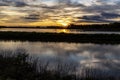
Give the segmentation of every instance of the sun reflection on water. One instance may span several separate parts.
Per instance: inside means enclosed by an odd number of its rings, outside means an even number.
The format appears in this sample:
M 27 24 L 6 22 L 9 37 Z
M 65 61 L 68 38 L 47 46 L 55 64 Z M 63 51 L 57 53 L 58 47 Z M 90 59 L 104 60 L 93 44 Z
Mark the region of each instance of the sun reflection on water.
M 70 30 L 66 29 L 58 29 L 57 32 L 60 33 L 70 33 Z

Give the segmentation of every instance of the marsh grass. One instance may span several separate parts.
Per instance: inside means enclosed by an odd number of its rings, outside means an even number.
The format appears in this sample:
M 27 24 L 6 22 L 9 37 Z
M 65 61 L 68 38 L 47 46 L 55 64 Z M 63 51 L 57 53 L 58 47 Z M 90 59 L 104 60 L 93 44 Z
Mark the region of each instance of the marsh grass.
M 81 69 L 81 73 L 78 73 L 77 64 L 73 64 L 72 62 L 66 63 L 68 62 L 63 62 L 61 59 L 57 58 L 54 59 L 50 61 L 49 59 L 47 60 L 46 61 L 39 57 L 35 57 L 31 56 L 23 49 L 18 49 L 14 51 L 10 50 L 0 50 L 0 80 L 119 80 L 120 78 L 120 76 L 117 77 L 110 75 L 106 72 L 98 69 L 86 68 Z M 51 62 L 52 61 L 54 62 Z

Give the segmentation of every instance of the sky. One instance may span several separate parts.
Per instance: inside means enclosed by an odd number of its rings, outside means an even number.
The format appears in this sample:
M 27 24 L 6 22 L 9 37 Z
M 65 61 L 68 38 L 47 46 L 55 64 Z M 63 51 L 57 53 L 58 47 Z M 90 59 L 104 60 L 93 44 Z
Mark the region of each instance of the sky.
M 0 25 L 7 26 L 66 26 L 70 24 L 86 24 L 107 23 L 116 22 L 120 22 L 120 0 L 0 0 Z

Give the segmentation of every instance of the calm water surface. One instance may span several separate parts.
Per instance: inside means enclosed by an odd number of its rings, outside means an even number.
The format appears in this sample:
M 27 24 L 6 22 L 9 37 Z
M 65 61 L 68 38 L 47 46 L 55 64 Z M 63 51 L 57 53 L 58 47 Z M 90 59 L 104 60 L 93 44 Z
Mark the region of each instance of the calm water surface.
M 27 51 L 30 55 L 36 55 L 38 57 L 42 58 L 44 60 L 48 60 L 52 62 L 54 62 L 55 58 L 62 60 L 62 62 L 71 63 L 72 61 L 72 65 L 75 64 L 79 65 L 80 68 L 84 67 L 89 68 L 100 69 L 104 71 L 108 71 L 111 74 L 116 74 L 120 76 L 118 73 L 120 73 L 120 45 L 101 45 L 88 43 L 84 44 L 80 43 L 76 44 L 77 43 L 50 43 L 44 42 L 46 43 L 40 42 L 22 42 L 16 41 L 18 42 L 10 41 L 0 41 L 0 50 L 10 50 L 14 51 L 18 49 L 23 49 Z
M 97 73 L 93 74 L 94 71 L 95 73 L 96 69 L 99 77 L 99 72 L 104 76 L 108 75 L 108 76 L 110 75 L 118 77 L 120 76 L 120 44 L 116 45 L 104 45 L 88 43 L 82 44 L 84 43 L 66 43 L 60 42 L 62 43 L 48 42 L 32 42 L 10 41 L 0 41 L 0 52 L 10 50 L 14 52 L 15 51 L 21 50 L 25 51 L 29 54 L 33 56 L 38 57 L 42 60 L 42 63 L 45 63 L 49 61 L 50 64 L 53 64 L 48 66 L 50 67 L 50 69 L 54 67 L 57 60 L 58 61 L 61 63 L 68 64 L 69 67 L 72 67 L 68 70 L 72 70 L 72 68 L 76 67 L 77 67 L 77 72 L 81 74 L 86 73 L 84 72 L 89 73 L 84 70 L 85 69 L 93 69 L 93 71 L 91 71 L 93 75 L 98 75 L 96 74 Z M 52 33 L 61 33 L 84 34 L 120 34 L 120 32 L 96 32 L 86 31 L 71 29 L 72 30 L 66 29 L 25 29 L 19 28 L 21 29 L 15 28 L 0 28 L 0 31 L 7 31 L 30 32 L 39 32 L 43 33 L 47 32 Z M 68 69 L 64 67 L 63 65 L 63 69 Z

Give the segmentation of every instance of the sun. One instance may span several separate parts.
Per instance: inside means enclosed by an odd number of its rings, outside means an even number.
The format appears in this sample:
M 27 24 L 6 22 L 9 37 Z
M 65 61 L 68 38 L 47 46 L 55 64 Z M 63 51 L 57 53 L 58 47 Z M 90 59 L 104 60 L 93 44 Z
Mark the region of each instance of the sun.
M 72 21 L 67 18 L 63 18 L 59 20 L 58 19 L 57 23 L 64 27 L 67 27 L 71 22 Z
M 62 25 L 66 27 L 66 26 L 70 25 L 67 23 L 61 23 Z
M 67 21 L 61 20 L 56 21 L 59 22 L 57 23 L 63 26 L 64 27 L 66 27 L 70 24 L 66 22 Z

